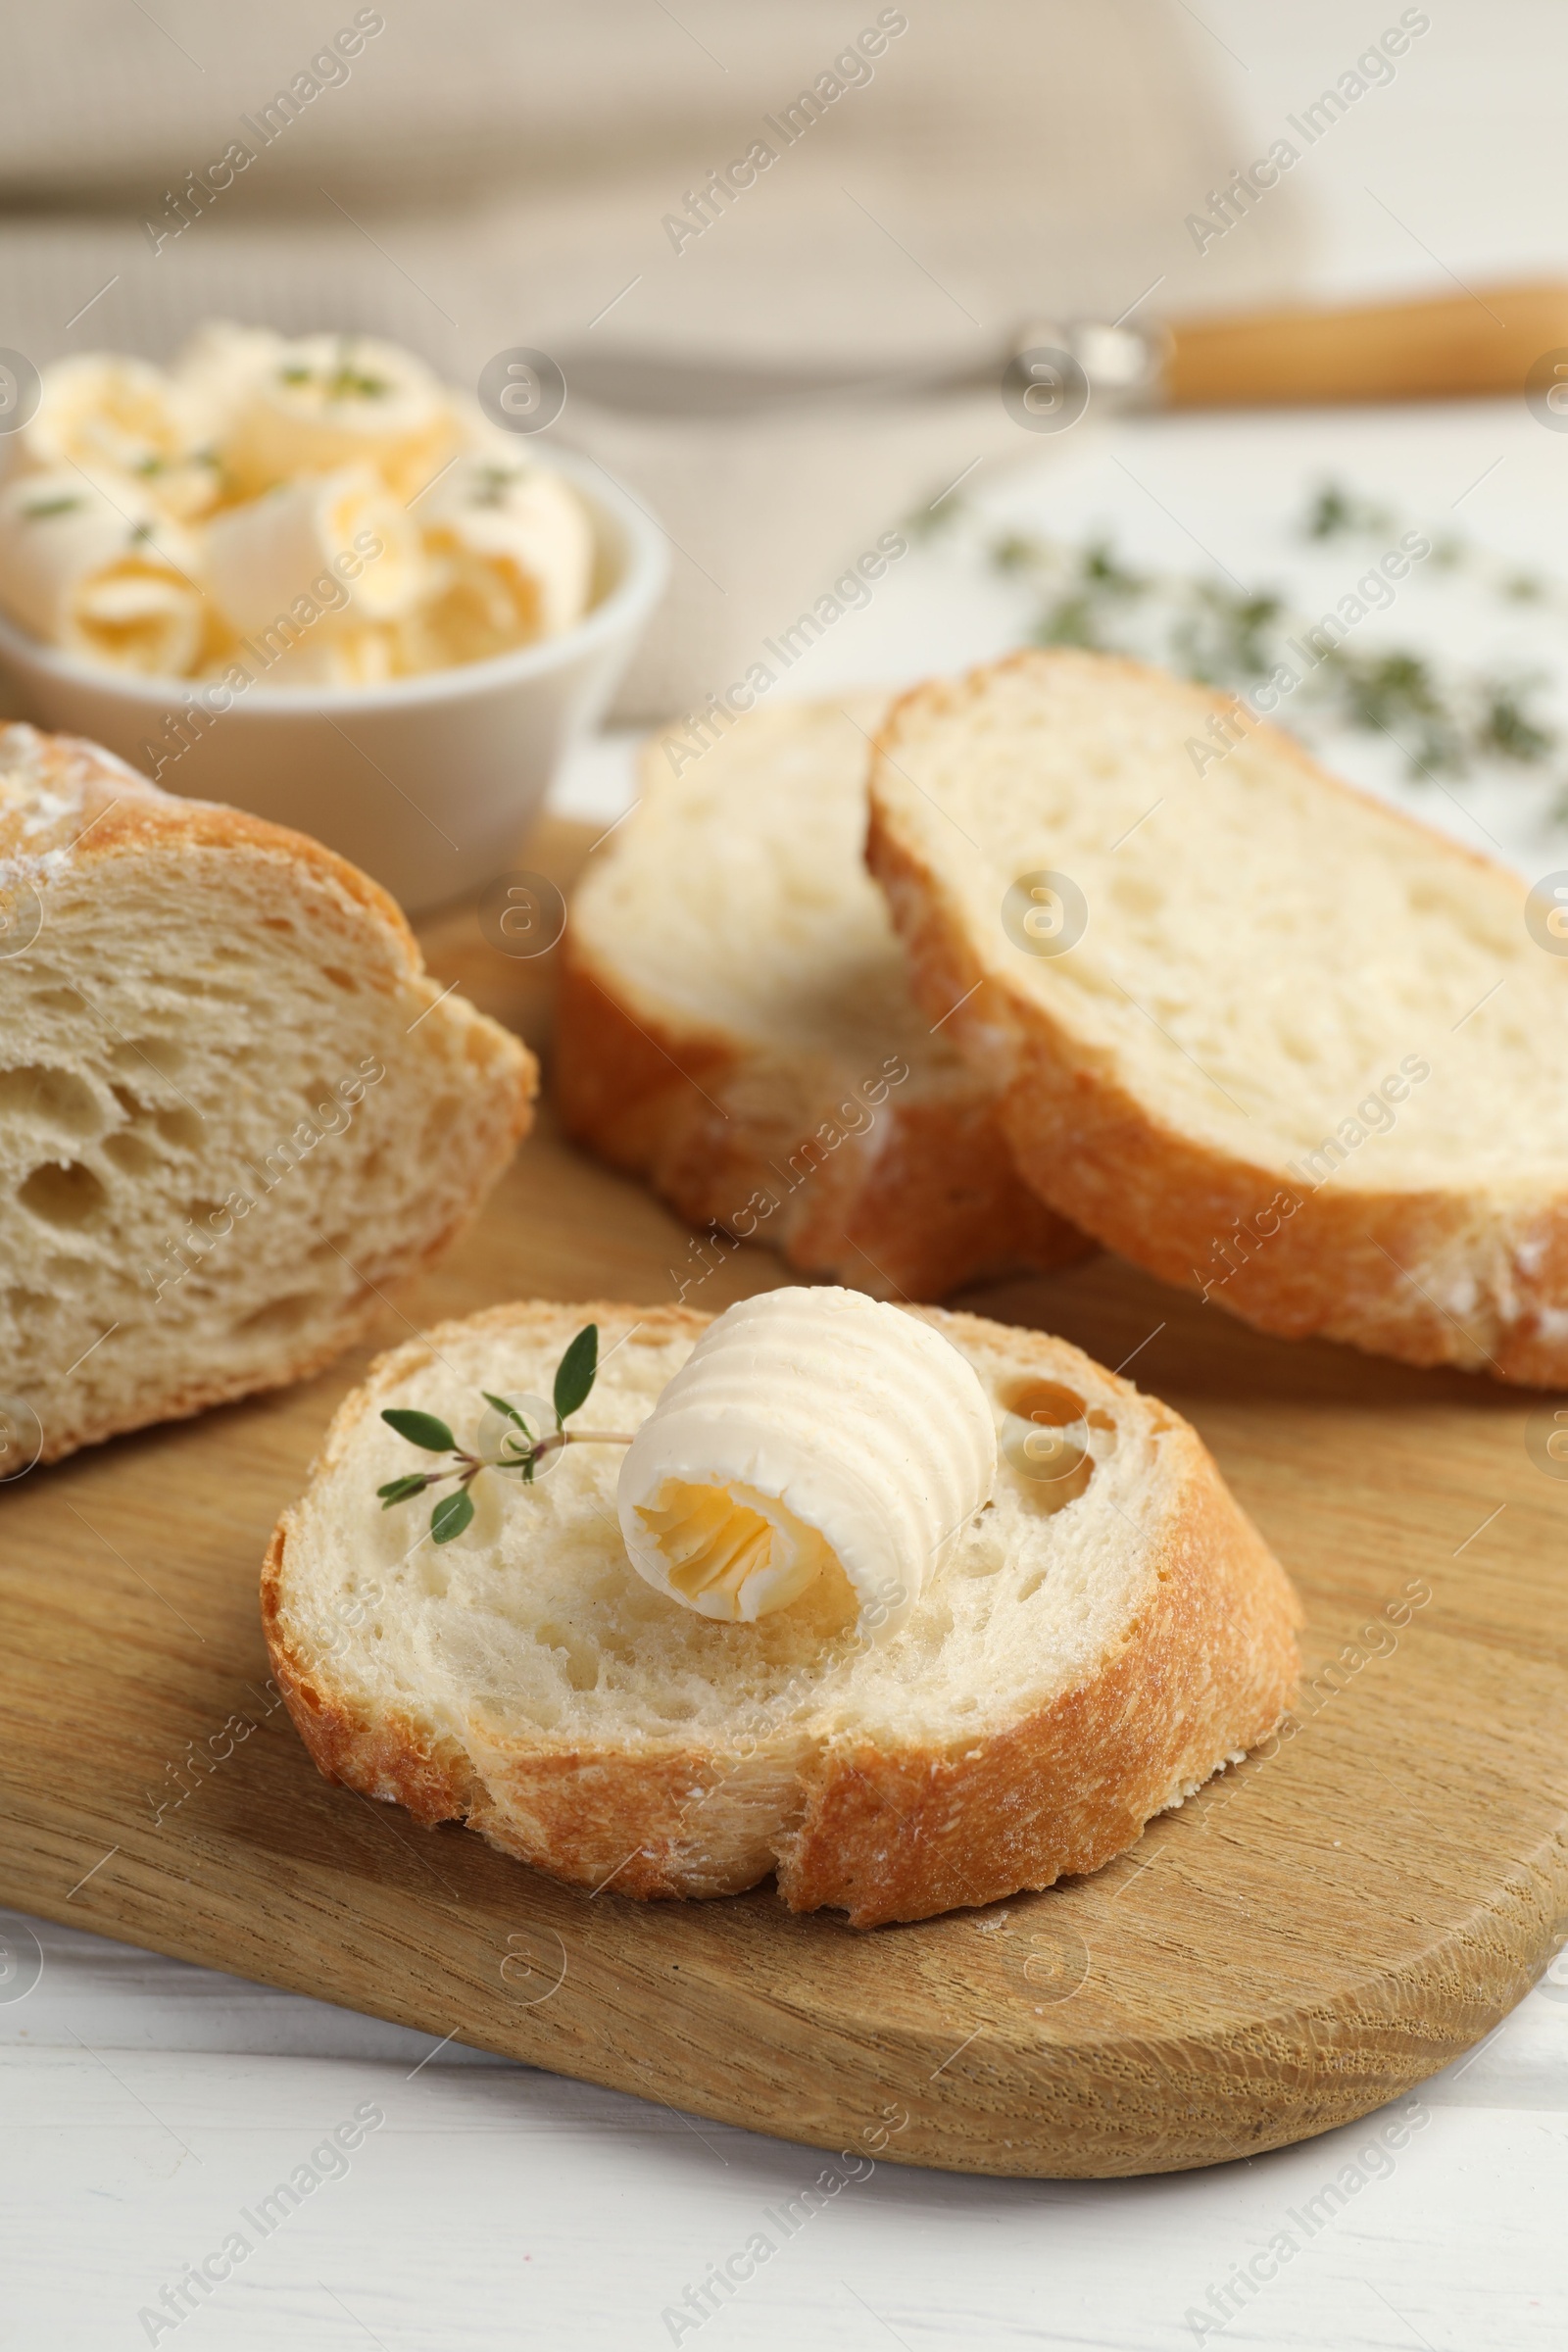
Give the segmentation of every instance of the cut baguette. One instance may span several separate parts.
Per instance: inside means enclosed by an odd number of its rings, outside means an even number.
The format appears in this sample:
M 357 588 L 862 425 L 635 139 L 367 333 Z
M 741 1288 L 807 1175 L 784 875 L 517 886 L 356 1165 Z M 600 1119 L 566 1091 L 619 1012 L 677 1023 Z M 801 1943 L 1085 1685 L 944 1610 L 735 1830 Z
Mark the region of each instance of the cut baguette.
M 1526 886 L 1508 871 L 1326 775 L 1291 740 L 1208 692 L 1117 659 L 1057 651 L 1026 654 L 907 695 L 889 715 L 873 769 L 868 862 L 887 894 L 921 1002 L 931 1013 L 957 1004 L 948 1028 L 992 1087 L 1018 1164 L 1046 1200 L 1126 1257 L 1274 1333 L 1327 1336 L 1419 1364 L 1452 1363 L 1531 1384 L 1568 1381 L 1568 965 L 1526 928 Z M 1066 952 L 1042 954 L 1016 944 L 1004 919 L 1009 892 L 1043 874 L 1065 875 L 1081 894 L 1088 929 Z
M 720 1623 L 673 1603 L 635 1574 L 614 1515 L 620 1447 L 572 1446 L 531 1490 L 479 1474 L 472 1527 L 440 1548 L 428 1537 L 429 1497 L 382 1512 L 376 1489 L 420 1461 L 379 1417 L 387 1405 L 431 1409 L 470 1445 L 486 1391 L 545 1395 L 567 1340 L 589 1319 L 600 1324 L 602 1368 L 587 1418 L 595 1428 L 635 1432 L 710 1319 L 689 1309 L 525 1302 L 450 1323 L 383 1357 L 337 1412 L 304 1498 L 278 1521 L 263 1574 L 263 1619 L 278 1686 L 319 1770 L 368 1796 L 403 1803 L 424 1823 L 463 1819 L 504 1851 L 577 1886 L 638 1897 L 721 1895 L 774 1873 L 790 1908 L 842 1907 L 858 1927 L 925 1917 L 1096 1869 L 1136 1842 L 1145 1825 L 1273 1732 L 1295 1690 L 1297 1603 L 1287 1580 L 1188 1424 L 1059 1340 L 939 1309 L 914 1309 L 962 1349 L 999 1413 L 1050 1381 L 1084 1407 L 1093 1457 L 1051 1486 L 1009 1466 L 898 1634 L 867 1641 L 825 1577 L 791 1606 L 751 1624 Z
M 940 1298 L 963 1283 L 1023 1265 L 1044 1269 L 1071 1262 L 1093 1247 L 1020 1182 L 997 1124 L 993 1094 L 914 1004 L 886 909 L 864 871 L 865 771 L 883 699 L 866 696 L 757 710 L 674 773 L 675 737 L 654 738 L 644 754 L 642 802 L 580 883 L 571 907 L 557 1019 L 559 1102 L 567 1133 L 616 1165 L 647 1177 L 686 1220 L 773 1243 L 793 1267 L 888 1298 Z
M 470 1218 L 529 1123 L 536 1065 L 521 1043 L 430 981 L 404 918 L 383 890 L 315 842 L 228 808 L 167 795 L 93 746 L 17 726 L 0 731 L 0 1338 L 9 1469 L 312 1373 L 372 1325 L 386 1286 L 432 1259 Z

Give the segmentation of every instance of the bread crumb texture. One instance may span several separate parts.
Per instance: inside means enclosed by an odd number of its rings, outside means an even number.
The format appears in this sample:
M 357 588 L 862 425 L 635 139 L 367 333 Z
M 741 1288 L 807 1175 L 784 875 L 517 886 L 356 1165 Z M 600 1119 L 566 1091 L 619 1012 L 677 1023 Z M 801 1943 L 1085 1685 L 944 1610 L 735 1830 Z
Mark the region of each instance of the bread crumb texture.
M 428 1259 L 466 1223 L 527 1125 L 535 1066 L 520 1043 L 429 981 L 399 909 L 356 869 L 303 838 L 221 808 L 168 797 L 95 748 L 14 726 L 0 732 L 0 1356 L 11 1400 L 37 1415 L 43 1460 L 113 1434 L 307 1374 L 363 1333 L 378 1310 L 377 1293 Z
M 885 698 L 861 694 L 756 710 L 674 771 L 668 736 L 646 746 L 641 803 L 590 865 L 572 900 L 558 1020 L 560 1104 L 567 1132 L 616 1164 L 648 1177 L 685 1218 L 770 1243 L 798 1269 L 888 1298 L 938 1298 L 981 1275 L 1069 1263 L 1093 1248 L 1020 1180 L 998 1123 L 996 1091 L 915 1001 L 885 903 L 864 867 L 867 763 Z
M 1454 1362 L 1530 1382 L 1568 1378 L 1568 959 L 1546 949 L 1520 877 L 1331 777 L 1274 728 L 1227 723 L 1225 699 L 1117 659 L 1066 651 L 1023 655 L 906 696 L 879 737 L 868 849 L 931 1018 L 956 1004 L 951 1034 L 1001 1098 L 1003 1124 L 1024 1176 L 1058 1210 L 1136 1262 L 1271 1331 L 1331 1336 L 1420 1363 Z M 1054 894 L 1038 940 L 1024 940 L 1014 896 L 1032 884 Z

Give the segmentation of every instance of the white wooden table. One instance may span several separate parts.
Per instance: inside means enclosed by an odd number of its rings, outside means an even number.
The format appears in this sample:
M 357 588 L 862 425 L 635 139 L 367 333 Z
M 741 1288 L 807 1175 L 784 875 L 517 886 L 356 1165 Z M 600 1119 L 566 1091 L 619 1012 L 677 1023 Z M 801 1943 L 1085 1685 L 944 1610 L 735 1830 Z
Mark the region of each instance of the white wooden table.
M 817 2174 L 813 2152 L 481 2056 L 389 2026 L 39 1923 L 43 1974 L 27 1996 L 0 2006 L 0 2211 L 8 2243 L 0 2273 L 0 2341 L 17 2348 L 127 2346 L 175 2334 L 137 2316 L 238 2230 L 253 2248 L 182 2323 L 181 2344 L 341 2351 L 368 2337 L 389 2351 L 569 2345 L 591 2352 L 636 2352 L 705 2332 L 664 2318 L 722 2260 Z M 1204 2173 L 1111 2183 L 1004 2182 L 878 2166 L 810 2219 L 708 2324 L 707 2344 L 741 2348 L 1091 2345 L 1151 2352 L 1205 2341 L 1193 2315 L 1218 2328 L 1222 2290 L 1284 2230 L 1301 2249 L 1222 2331 L 1239 2346 L 1546 2352 L 1564 2340 L 1563 2217 L 1568 2176 L 1568 1973 L 1558 1969 L 1488 2043 L 1385 2116 L 1296 2148 Z M 265 2239 L 254 2225 L 259 2202 L 367 2103 L 386 2120 Z M 1382 2120 L 1415 2107 L 1407 2145 L 1355 2166 Z M 24 1984 L 39 1955 L 12 1915 L 5 1938 Z
M 626 2352 L 693 2339 L 721 2348 L 1078 2345 L 1154 2352 L 1223 2336 L 1234 2345 L 1543 2352 L 1568 2334 L 1562 2243 L 1568 2199 L 1568 1969 L 1558 1967 L 1487 2044 L 1426 2086 L 1400 2152 L 1355 2165 L 1373 2123 L 1212 2173 L 1100 2184 L 999 2182 L 879 2166 L 802 2229 L 701 2326 L 682 2299 L 817 2172 L 812 2152 L 527 2070 L 340 2011 L 6 1914 L 0 1947 L 0 2346 L 92 2352 L 179 2337 L 182 2347 L 551 2347 Z M 1345 473 L 1438 515 L 1445 504 L 1479 536 L 1568 572 L 1562 486 L 1568 447 L 1509 406 L 1417 415 L 1148 423 L 1098 449 L 1088 440 L 1013 492 L 1018 513 L 1063 530 L 1110 519 L 1145 560 L 1195 563 L 1195 539 L 1243 577 L 1279 569 L 1277 520 L 1323 472 Z M 1324 284 L 1430 282 L 1566 263 L 1558 194 L 1567 25 L 1539 0 L 1445 1 L 1419 57 L 1310 163 L 1324 224 Z M 803 693 L 978 659 L 1009 642 L 1018 614 L 1010 592 L 920 553 L 791 675 Z M 1397 14 L 1332 0 L 1290 24 L 1252 0 L 1203 0 L 1193 33 L 1253 131 L 1311 95 Z M 1568 862 L 1568 837 L 1543 827 L 1539 793 L 1513 788 L 1417 804 L 1473 844 L 1484 831 L 1529 870 Z M 262 2234 L 256 2207 L 355 2114 L 383 2118 L 282 2224 Z M 614 814 L 628 791 L 627 746 L 585 753 L 561 784 L 561 806 Z M 1429 627 L 1468 644 L 1492 622 L 1451 612 Z

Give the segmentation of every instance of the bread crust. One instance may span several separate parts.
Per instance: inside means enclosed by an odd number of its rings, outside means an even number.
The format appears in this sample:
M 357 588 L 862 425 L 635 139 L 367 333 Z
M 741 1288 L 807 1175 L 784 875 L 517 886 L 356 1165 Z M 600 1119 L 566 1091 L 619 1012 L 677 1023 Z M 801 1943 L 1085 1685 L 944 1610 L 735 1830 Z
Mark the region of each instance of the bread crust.
M 993 1105 L 977 1089 L 943 1100 L 905 1101 L 890 1090 L 864 1133 L 848 1131 L 863 1114 L 827 1068 L 776 1067 L 718 1031 L 684 1024 L 628 987 L 568 933 L 558 997 L 556 1097 L 565 1134 L 613 1165 L 647 1179 L 686 1222 L 770 1243 L 802 1274 L 836 1278 L 882 1297 L 939 1300 L 963 1285 L 1027 1267 L 1049 1272 L 1093 1254 L 1095 1246 L 1021 1181 Z M 823 1148 L 823 1131 L 845 1138 Z
M 1262 1329 L 1293 1338 L 1323 1336 L 1418 1365 L 1456 1365 L 1526 1385 L 1559 1386 L 1568 1380 L 1568 1187 L 1357 1189 L 1351 1178 L 1314 1192 L 1274 1165 L 1235 1155 L 1171 1126 L 1118 1080 L 1103 1055 L 1013 979 L 989 943 L 975 939 L 957 896 L 898 816 L 895 751 L 930 719 L 959 711 L 995 672 L 1057 663 L 1092 665 L 1105 692 L 1155 674 L 1119 657 L 1027 651 L 956 681 L 919 685 L 892 708 L 876 745 L 866 855 L 909 957 L 912 989 L 927 1010 L 955 1004 L 954 1042 L 998 1084 L 1001 1121 L 1019 1168 L 1043 1199 L 1130 1261 Z M 1323 772 L 1292 739 L 1262 723 L 1249 735 L 1327 796 L 1362 805 L 1368 797 Z M 1221 703 L 1203 689 L 1158 678 L 1184 730 L 1199 734 Z M 1494 878 L 1505 870 L 1446 840 L 1444 853 Z M 1428 853 L 1434 837 L 1412 818 L 1376 806 Z M 1473 1301 L 1456 1314 L 1432 1294 L 1434 1283 Z
M 170 795 L 89 741 L 24 730 L 33 759 L 25 775 L 0 769 L 0 900 L 22 888 L 34 887 L 46 903 L 52 874 L 64 858 L 75 877 L 107 870 L 116 858 L 147 850 L 236 853 L 285 867 L 292 878 L 309 878 L 324 890 L 335 929 L 349 946 L 372 932 L 422 1019 L 446 1031 L 476 1081 L 464 1145 L 469 1175 L 466 1201 L 392 1267 L 377 1267 L 377 1283 L 342 1304 L 333 1335 L 278 1344 L 270 1362 L 248 1371 L 193 1366 L 188 1381 L 134 1410 L 50 1416 L 39 1461 L 45 1463 L 152 1421 L 182 1419 L 242 1396 L 306 1380 L 374 1329 L 385 1307 L 377 1289 L 412 1277 L 441 1256 L 467 1227 L 532 1123 L 539 1065 L 521 1041 L 428 977 L 417 942 L 396 901 L 370 877 L 315 840 L 229 807 Z
M 628 1748 L 488 1736 L 465 1744 L 359 1699 L 346 1679 L 302 1649 L 289 1624 L 290 1550 L 304 1503 L 282 1513 L 263 1565 L 261 1612 L 275 1678 L 306 1746 L 326 1778 L 405 1806 L 425 1824 L 464 1819 L 499 1848 L 578 1886 L 645 1899 L 738 1892 L 776 1871 L 778 1892 L 792 1911 L 842 1907 L 855 1927 L 922 1919 L 1097 1869 L 1136 1842 L 1148 1821 L 1272 1735 L 1297 1687 L 1298 1604 L 1283 1570 L 1230 1494 L 1204 1446 L 1187 1424 L 1061 1343 L 1034 1335 L 1053 1373 L 1084 1373 L 1150 1414 L 1179 1457 L 1175 1505 L 1153 1530 L 1145 1603 L 1114 1653 L 1055 1701 L 989 1735 L 956 1732 L 940 1744 L 876 1745 L 857 1737 L 804 1740 L 798 1727 L 740 1748 L 674 1740 Z M 335 1465 L 379 1398 L 458 1339 L 559 1317 L 563 1334 L 591 1318 L 610 1330 L 631 1321 L 695 1338 L 710 1317 L 600 1302 L 561 1309 L 515 1304 L 449 1325 L 381 1358 L 337 1412 L 312 1479 Z M 998 1328 L 975 1316 L 932 1314 L 955 1339 L 982 1341 Z
M 247 847 L 310 871 L 375 917 L 395 936 L 412 972 L 423 972 L 418 947 L 401 909 L 381 885 L 314 839 L 230 807 L 170 794 L 89 740 L 17 729 L 34 738 L 38 761 L 24 791 L 0 792 L 0 858 L 13 868 L 6 880 L 24 878 L 17 869 L 34 863 L 45 867 L 51 854 L 68 849 L 74 864 L 91 866 L 126 849 L 184 844 L 227 850 Z M 44 794 L 60 802 L 59 813 L 40 826 L 35 820 Z
M 1095 1246 L 1023 1182 L 1013 1164 L 991 1093 L 960 1067 L 946 1088 L 918 1090 L 872 1070 L 851 1071 L 823 1052 L 759 1044 L 718 1022 L 706 1022 L 651 993 L 567 922 L 558 997 L 556 1093 L 565 1133 L 612 1164 L 646 1179 L 687 1222 L 772 1245 L 795 1269 L 893 1298 L 939 1299 L 964 1285 L 1021 1269 L 1054 1270 L 1092 1255 Z M 656 737 L 644 757 L 648 789 L 657 793 L 663 768 Z M 610 860 L 631 853 L 624 834 L 602 855 Z M 866 1124 L 867 1102 L 880 1082 L 881 1097 Z

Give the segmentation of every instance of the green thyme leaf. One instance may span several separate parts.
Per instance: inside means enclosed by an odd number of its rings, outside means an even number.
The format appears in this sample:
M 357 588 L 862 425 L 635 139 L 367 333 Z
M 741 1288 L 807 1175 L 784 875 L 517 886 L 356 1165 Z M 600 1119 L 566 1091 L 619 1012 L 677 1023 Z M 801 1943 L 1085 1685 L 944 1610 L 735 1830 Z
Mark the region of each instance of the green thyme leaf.
M 1082 570 L 1085 579 L 1093 583 L 1102 596 L 1130 599 L 1144 595 L 1152 584 L 1148 578 L 1133 571 L 1119 561 L 1109 540 L 1098 540 L 1090 544 L 1083 554 Z
M 1535 721 L 1525 709 L 1524 697 L 1541 681 L 1532 679 L 1509 685 L 1490 685 L 1487 689 L 1487 703 L 1479 733 L 1482 749 L 1522 764 L 1536 764 L 1556 747 L 1556 734 Z
M 381 1417 L 395 1432 L 414 1445 L 430 1451 L 456 1451 L 456 1441 L 448 1425 L 434 1415 L 416 1409 L 387 1408 L 382 1410 Z
M 1322 540 L 1339 535 L 1351 527 L 1350 503 L 1344 491 L 1335 485 L 1328 485 L 1320 492 L 1304 527 L 1307 536 Z
M 991 560 L 996 568 L 1004 572 L 1028 570 L 1040 564 L 1042 552 L 1037 543 L 1025 534 L 1010 532 L 1003 535 L 993 542 L 990 550 Z
M 1466 743 L 1464 727 L 1445 700 L 1425 659 L 1403 651 L 1363 654 L 1339 645 L 1324 659 L 1324 677 L 1338 694 L 1342 719 L 1364 729 L 1375 730 L 1404 750 L 1410 778 L 1422 773 L 1430 779 L 1445 773 L 1460 776 L 1468 773 L 1472 747 Z M 1414 730 L 1419 746 L 1412 752 L 1401 730 Z
M 1305 536 L 1321 540 L 1347 535 L 1364 535 L 1387 530 L 1395 519 L 1390 511 L 1338 484 L 1328 483 L 1321 489 L 1303 526 Z
M 1082 647 L 1160 663 L 1180 675 L 1249 698 L 1253 685 L 1280 669 L 1295 699 L 1279 708 L 1276 722 L 1313 744 L 1327 728 L 1354 731 L 1403 755 L 1409 781 L 1468 776 L 1485 764 L 1504 763 L 1527 774 L 1558 765 L 1568 733 L 1544 705 L 1547 679 L 1459 666 L 1406 646 L 1346 641 L 1345 610 L 1368 617 L 1348 596 L 1317 620 L 1271 586 L 1247 587 L 1173 571 L 1143 571 L 1124 561 L 1110 537 L 1102 534 L 1076 544 L 1031 533 L 987 534 L 971 514 L 976 538 L 994 574 L 1017 582 L 1034 604 L 1019 632 L 1037 645 Z M 1460 535 L 1431 533 L 1423 560 L 1431 571 L 1466 572 L 1501 606 L 1568 606 L 1568 589 L 1544 575 L 1487 558 Z M 1401 527 L 1394 511 L 1341 483 L 1322 484 L 1296 528 L 1309 541 L 1387 537 Z M 1567 797 L 1552 811 L 1553 822 L 1568 824 Z
M 68 494 L 59 497 L 34 503 L 24 508 L 23 513 L 26 519 L 44 519 L 79 510 L 84 502 L 79 496 Z
M 1046 646 L 1067 646 L 1102 651 L 1102 642 L 1098 628 L 1095 602 L 1088 594 L 1064 597 L 1043 615 L 1034 632 L 1034 642 Z
M 558 1418 L 563 1422 L 585 1402 L 595 1384 L 598 1359 L 598 1328 L 591 1324 L 577 1334 L 566 1348 L 555 1375 L 553 1399 Z
M 468 504 L 479 507 L 494 508 L 503 504 L 511 488 L 523 478 L 520 469 L 492 465 L 477 468 Z
M 466 1487 L 444 1497 L 436 1505 L 431 1515 L 430 1530 L 433 1540 L 438 1544 L 448 1543 L 463 1533 L 474 1518 L 474 1504 Z
M 505 1398 L 487 1392 L 480 1391 L 481 1395 L 487 1403 L 521 1430 L 531 1440 L 535 1434 L 521 1412 Z
M 407 1500 L 424 1490 L 431 1474 L 412 1473 L 397 1478 L 376 1490 L 385 1509 Z
M 507 1398 L 481 1391 L 486 1402 L 514 1426 L 514 1430 L 508 1430 L 501 1440 L 496 1467 L 521 1471 L 525 1482 L 532 1483 L 534 1456 L 538 1442 L 536 1435 L 526 1418 Z

